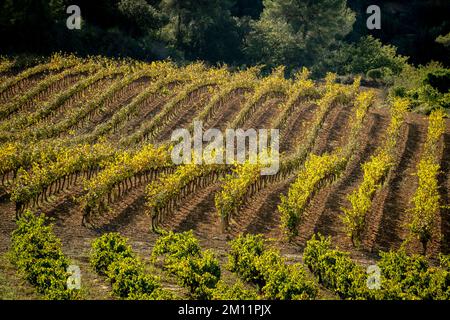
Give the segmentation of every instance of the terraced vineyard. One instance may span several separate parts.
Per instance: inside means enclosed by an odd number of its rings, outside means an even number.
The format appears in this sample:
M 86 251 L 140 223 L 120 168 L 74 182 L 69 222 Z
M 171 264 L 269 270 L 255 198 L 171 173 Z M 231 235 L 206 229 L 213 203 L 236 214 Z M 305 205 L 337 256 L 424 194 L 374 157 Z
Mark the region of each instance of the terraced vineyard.
M 359 287 L 353 295 L 323 280 L 324 264 L 319 266 L 315 249 L 322 253 L 336 246 L 349 253 L 356 263 L 342 260 L 358 275 L 366 273 L 362 267 L 379 262 L 378 252 L 403 248 L 410 254 L 425 254 L 433 266 L 441 259 L 441 268 L 445 269 L 442 256 L 450 253 L 450 122 L 440 110 L 427 117 L 409 113 L 407 100 L 382 100 L 380 92 L 361 87 L 357 78 L 353 85 L 337 84 L 332 73 L 322 82 L 313 82 L 305 68 L 290 80 L 285 79 L 282 67 L 263 77 L 257 68 L 233 72 L 224 68 L 210 68 L 200 63 L 180 67 L 168 62 L 147 63 L 96 58 L 85 59 L 56 55 L 48 62 L 23 70 L 14 67 L 14 61 L 0 61 L 0 255 L 12 250 L 19 256 L 14 267 L 5 257 L 0 261 L 6 285 L 19 287 L 19 297 L 38 298 L 41 293 L 53 298 L 75 298 L 71 295 L 53 295 L 45 288 L 35 293 L 15 275 L 16 268 L 30 272 L 20 262 L 26 250 L 19 246 L 26 237 L 24 217 L 31 221 L 29 212 L 42 213 L 54 220 L 53 230 L 40 230 L 44 235 L 52 232 L 62 242 L 57 262 L 65 266 L 67 258 L 81 268 L 85 298 L 125 298 L 143 299 L 183 297 L 215 298 L 231 284 L 252 289 L 255 284 L 247 279 L 242 265 L 235 261 L 231 269 L 225 268 L 227 253 L 239 257 L 238 244 L 245 248 L 247 241 L 255 241 L 273 257 L 257 256 L 256 265 L 277 261 L 277 270 L 288 277 L 294 293 L 286 296 L 268 285 L 274 280 L 269 267 L 255 269 L 260 296 L 271 299 L 316 298 L 410 298 L 409 294 L 372 295 Z M 203 129 L 250 128 L 280 128 L 280 169 L 275 175 L 260 176 L 260 164 L 206 165 L 174 165 L 170 159 L 171 133 L 178 128 L 193 130 L 194 120 L 203 121 Z M 186 241 L 196 241 L 193 262 L 197 268 L 222 268 L 222 279 L 213 293 L 192 282 L 187 275 L 193 267 L 180 262 L 182 270 L 160 236 L 161 230 L 178 232 L 193 231 Z M 108 238 L 108 232 L 118 232 L 132 246 L 108 271 L 97 261 L 94 270 L 89 263 L 92 242 L 97 239 L 96 255 L 105 254 L 108 241 L 126 241 Z M 122 291 L 117 273 L 128 265 L 140 281 L 156 290 L 138 292 Z M 298 273 L 294 263 L 304 261 L 310 270 Z M 259 234 L 262 238 L 242 240 L 241 234 Z M 317 233 L 331 237 L 331 243 L 319 237 L 308 242 Z M 20 218 L 22 231 L 10 238 Z M 149 269 L 162 278 L 155 280 L 144 273 Z M 383 255 L 380 264 L 389 265 L 389 257 Z M 154 258 L 166 255 L 162 262 L 153 262 Z M 385 274 L 387 283 L 396 282 Z M 323 282 L 318 288 L 316 275 Z M 243 297 L 256 297 L 248 292 Z

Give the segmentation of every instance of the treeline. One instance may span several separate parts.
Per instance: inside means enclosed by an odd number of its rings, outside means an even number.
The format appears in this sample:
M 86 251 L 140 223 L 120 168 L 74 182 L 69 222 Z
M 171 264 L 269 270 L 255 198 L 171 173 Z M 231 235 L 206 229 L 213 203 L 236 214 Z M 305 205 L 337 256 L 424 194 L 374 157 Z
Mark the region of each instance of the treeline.
M 324 0 L 212 0 L 204 1 L 182 0 L 100 0 L 96 1 L 80 0 L 2 0 L 0 4 L 0 34 L 2 41 L 1 54 L 23 53 L 46 54 L 56 51 L 76 52 L 81 55 L 94 54 L 129 57 L 148 60 L 171 58 L 177 61 L 203 60 L 213 64 L 224 63 L 237 66 L 263 64 L 269 67 L 286 64 L 288 72 L 304 66 L 312 69 L 313 75 L 322 76 L 327 71 L 334 71 L 340 74 L 366 73 L 372 70 L 373 77 L 397 74 L 402 70 L 407 56 L 415 64 L 436 60 L 448 63 L 448 44 L 445 39 L 450 30 L 450 24 L 446 15 L 450 8 L 449 1 L 410 1 L 406 4 L 399 1 L 378 3 L 382 11 L 382 30 L 368 30 L 366 26 L 367 8 L 373 1 L 339 0 L 334 1 Z M 82 25 L 80 30 L 70 30 L 65 26 L 69 14 L 65 12 L 69 5 L 77 5 L 81 8 Z M 383 46 L 390 43 L 396 46 Z

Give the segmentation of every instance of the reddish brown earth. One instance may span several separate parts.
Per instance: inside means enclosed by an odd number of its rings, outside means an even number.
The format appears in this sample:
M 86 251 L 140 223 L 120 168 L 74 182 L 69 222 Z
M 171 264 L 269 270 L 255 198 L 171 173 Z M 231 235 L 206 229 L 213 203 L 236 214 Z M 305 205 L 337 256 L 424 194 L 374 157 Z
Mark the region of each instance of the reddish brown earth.
M 120 107 L 129 104 L 135 96 L 137 96 L 146 86 L 148 79 L 143 79 L 141 78 L 124 87 L 113 95 L 111 99 L 112 101 L 105 107 L 101 107 L 97 109 L 86 117 L 88 119 L 83 119 L 80 124 L 77 125 L 77 128 L 79 128 L 75 134 L 80 135 L 90 132 L 95 129 L 96 126 L 102 123 L 107 121 L 112 115 L 120 109 Z
M 245 101 L 245 92 L 241 90 L 237 92 L 233 92 L 233 94 L 225 101 L 220 102 L 220 106 L 210 119 L 204 124 L 205 128 L 215 128 L 221 130 L 225 130 L 228 122 L 232 120 L 237 114 L 240 110 L 241 106 Z
M 181 102 L 181 107 L 179 111 L 175 114 L 174 119 L 171 119 L 167 125 L 163 129 L 162 127 L 160 131 L 157 135 L 157 141 L 162 142 L 168 140 L 170 140 L 172 132 L 177 129 L 184 128 L 188 128 L 192 123 L 196 115 L 202 110 L 206 103 L 211 97 L 211 93 L 208 92 L 208 88 L 201 88 L 191 93 L 186 101 Z
M 299 260 L 306 241 L 315 233 L 328 234 L 339 247 L 349 250 L 356 259 L 363 262 L 375 259 L 377 251 L 398 248 L 407 235 L 407 229 L 409 202 L 417 186 L 417 179 L 414 175 L 420 156 L 427 129 L 427 117 L 409 114 L 398 143 L 397 161 L 380 191 L 376 194 L 369 214 L 361 248 L 354 248 L 346 236 L 340 216 L 343 207 L 348 206 L 347 196 L 362 182 L 361 164 L 369 160 L 383 140 L 383 135 L 390 121 L 388 110 L 372 108 L 367 116 L 358 147 L 338 180 L 320 189 L 308 205 L 306 217 L 299 227 L 299 236 L 290 243 L 285 243 L 280 227 L 280 216 L 277 208 L 281 194 L 286 194 L 296 175 L 269 185 L 254 195 L 231 221 L 230 230 L 225 233 L 221 232 L 214 201 L 215 193 L 220 190 L 221 182 L 215 182 L 187 196 L 182 205 L 165 219 L 162 228 L 177 231 L 193 230 L 203 246 L 217 251 L 221 260 L 226 261 L 227 241 L 241 233 L 261 233 L 285 254 Z M 111 205 L 111 212 L 96 218 L 93 226 L 89 228 L 81 225 L 82 215 L 77 198 L 84 193 L 80 181 L 76 185 L 61 193 L 52 197 L 51 201 L 38 209 L 55 220 L 55 233 L 62 239 L 64 253 L 86 270 L 86 280 L 92 288 L 92 296 L 108 298 L 109 287 L 89 269 L 88 260 L 91 241 L 103 233 L 116 230 L 129 238 L 133 248 L 143 257 L 148 258 L 157 235 L 150 232 L 150 218 L 146 213 L 145 205 L 144 184 L 135 188 L 118 201 Z M 337 105 L 329 112 L 314 144 L 313 152 L 317 154 L 334 151 L 345 145 L 352 111 L 351 106 Z M 156 95 L 143 102 L 135 113 L 108 136 L 113 141 L 117 141 L 139 129 L 140 124 L 149 120 L 160 111 L 182 86 L 175 86 L 169 95 Z M 306 124 L 314 117 L 317 107 L 310 103 L 303 103 L 296 107 L 282 131 L 281 152 L 290 153 L 301 143 Z M 182 104 L 179 111 L 159 133 L 156 140 L 160 142 L 169 139 L 173 129 L 188 126 L 211 98 L 211 93 L 206 90 L 195 95 Z M 109 120 L 115 112 L 126 105 L 150 83 L 143 79 L 138 85 L 118 96 L 112 104 L 80 125 L 79 133 L 89 133 L 98 125 Z M 261 103 L 242 127 L 246 128 L 267 128 L 279 114 L 284 97 L 272 97 Z M 435 257 L 439 252 L 450 253 L 450 208 L 443 207 L 436 221 L 436 235 L 429 248 L 428 254 Z M 245 101 L 244 92 L 237 92 L 224 102 L 205 126 L 223 129 L 238 113 Z M 439 178 L 442 204 L 448 206 L 450 194 L 450 121 L 447 119 L 447 129 L 442 141 L 440 162 L 442 173 Z M 0 255 L 8 250 L 11 232 L 15 229 L 14 207 L 4 192 L 0 199 Z M 51 124 L 63 120 L 71 110 L 70 106 L 82 104 L 94 97 L 94 90 L 87 90 L 85 96 L 70 100 L 71 104 L 50 118 Z M 38 80 L 30 79 L 19 85 L 22 91 L 32 87 Z M 421 252 L 420 244 L 413 242 L 409 246 L 410 251 Z M 97 85 L 106 88 L 115 80 L 105 80 Z M 170 279 L 166 279 L 168 287 L 173 285 Z
M 67 112 L 71 111 L 75 112 L 80 109 L 86 105 L 91 101 L 97 97 L 96 95 L 98 91 L 104 91 L 113 83 L 113 79 L 106 78 L 98 81 L 78 94 L 69 98 L 66 102 L 51 114 L 43 121 L 36 123 L 30 127 L 42 128 L 59 122 L 64 120 L 67 116 Z
M 313 227 L 306 228 L 302 237 L 302 241 L 306 241 L 315 233 L 319 232 L 324 235 L 332 237 L 333 241 L 343 248 L 349 249 L 350 242 L 346 235 L 340 216 L 342 212 L 342 207 L 348 206 L 347 196 L 352 191 L 357 188 L 362 181 L 362 171 L 361 164 L 367 161 L 381 143 L 383 134 L 389 123 L 389 118 L 385 115 L 373 112 L 368 114 L 361 137 L 360 147 L 350 160 L 345 171 L 342 173 L 341 178 L 330 185 L 320 190 L 309 206 L 308 211 L 307 226 L 309 222 Z
M 165 104 L 176 95 L 182 86 L 183 85 L 169 84 L 168 87 L 168 91 L 171 91 L 167 95 L 155 94 L 151 96 L 141 103 L 138 107 L 136 112 L 130 115 L 124 123 L 120 124 L 118 128 L 109 135 L 108 138 L 114 141 L 126 136 L 128 136 L 138 129 L 140 124 L 156 115 L 162 109 Z
M 304 127 L 313 118 L 317 105 L 310 103 L 301 104 L 293 113 L 289 118 L 286 124 L 280 133 L 280 153 L 284 152 L 287 154 L 294 151 L 296 146 L 299 144 L 303 136 L 303 133 L 306 131 Z
M 10 101 L 14 98 L 18 96 L 19 93 L 22 93 L 26 92 L 34 86 L 41 80 L 45 78 L 49 73 L 39 73 L 24 79 L 23 79 L 14 85 L 11 89 L 6 92 L 3 93 L 0 97 L 0 103 L 2 104 L 6 103 Z

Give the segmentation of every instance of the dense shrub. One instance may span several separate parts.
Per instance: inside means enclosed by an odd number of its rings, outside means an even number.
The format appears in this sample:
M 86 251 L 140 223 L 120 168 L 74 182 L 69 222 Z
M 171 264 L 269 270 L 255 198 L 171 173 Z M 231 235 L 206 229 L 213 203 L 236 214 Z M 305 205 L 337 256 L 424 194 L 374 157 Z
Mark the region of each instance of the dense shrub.
M 112 293 L 120 298 L 132 300 L 149 300 L 172 299 L 174 295 L 162 289 L 158 278 L 146 273 L 145 266 L 136 256 L 127 242 L 127 239 L 116 233 L 108 233 L 95 240 L 92 244 L 91 256 L 90 261 L 92 266 L 97 273 L 101 275 L 106 275 L 112 286 Z
M 158 238 L 152 251 L 151 258 L 152 262 L 157 262 L 159 258 L 163 258 L 161 260 L 165 268 L 171 271 L 175 271 L 176 268 L 179 261 L 188 257 L 199 255 L 201 250 L 199 243 L 191 231 L 180 233 L 175 233 L 171 231 L 163 234 L 160 238 Z
M 113 262 L 127 258 L 135 258 L 131 248 L 127 243 L 127 240 L 118 233 L 108 233 L 103 235 L 92 243 L 91 257 L 90 260 L 91 264 L 95 271 L 101 275 L 106 275 L 109 267 Z
M 128 257 L 119 259 L 112 263 L 108 268 L 107 275 L 112 285 L 112 289 L 114 294 L 122 298 L 126 298 L 132 295 L 136 296 L 143 295 L 150 295 L 156 289 L 160 287 L 160 285 L 155 277 L 145 274 L 145 269 L 143 264 L 135 258 Z
M 258 299 L 258 295 L 255 291 L 251 289 L 247 289 L 242 282 L 238 279 L 232 286 L 228 285 L 221 279 L 217 284 L 213 292 L 213 299 L 216 300 L 254 300 Z
M 341 75 L 358 74 L 366 75 L 372 79 L 379 79 L 389 83 L 392 81 L 392 76 L 401 72 L 407 65 L 407 58 L 402 56 L 397 53 L 397 47 L 390 45 L 385 45 L 379 40 L 369 35 L 361 38 L 358 42 L 350 44 L 342 43 L 334 50 L 330 50 L 329 54 L 319 63 L 313 69 L 315 75 L 321 75 L 328 71 L 332 71 Z
M 155 262 L 161 258 L 164 268 L 177 277 L 179 284 L 187 288 L 193 298 L 202 299 L 211 299 L 213 295 L 213 290 L 220 279 L 221 275 L 220 264 L 212 252 L 208 250 L 202 251 L 198 241 L 190 230 L 189 232 L 177 233 L 169 232 L 164 234 L 157 240 L 152 252 L 151 260 Z
M 238 274 L 244 281 L 258 283 L 262 282 L 261 276 L 256 267 L 255 261 L 264 251 L 264 241 L 262 235 L 248 235 L 244 236 L 240 235 L 237 238 L 230 242 L 231 249 L 228 256 L 228 266 L 229 270 Z
M 202 252 L 200 257 L 194 256 L 180 261 L 176 272 L 180 285 L 188 288 L 192 296 L 197 299 L 211 299 L 213 295 L 213 291 L 221 277 L 221 272 L 218 260 L 215 257 L 211 251 L 206 250 Z
M 440 268 L 430 266 L 428 261 L 423 255 L 408 255 L 402 247 L 400 250 L 380 253 L 381 258 L 378 264 L 382 271 L 383 280 L 394 287 L 398 287 L 403 295 L 409 298 L 420 299 L 446 300 L 450 299 L 450 273 L 448 269 L 448 257 L 442 256 L 441 261 Z
M 446 300 L 450 298 L 450 274 L 448 268 L 448 257 L 441 257 L 441 264 L 439 268 L 430 267 L 426 257 L 418 255 L 408 255 L 403 249 L 389 252 L 380 252 L 380 260 L 377 264 L 381 271 L 380 280 L 380 288 L 370 290 L 367 284 L 368 275 L 363 268 L 351 260 L 347 253 L 331 248 L 331 238 L 326 238 L 320 235 L 315 235 L 307 243 L 304 253 L 304 260 L 306 264 L 324 286 L 338 294 L 343 299 L 372 299 L 395 300 L 427 299 Z
M 367 276 L 363 268 L 354 263 L 347 254 L 331 248 L 331 239 L 323 237 L 319 235 L 317 239 L 315 236 L 307 242 L 303 257 L 305 263 L 309 268 L 318 278 L 320 283 L 332 290 L 342 298 L 347 299 L 363 299 L 368 297 L 368 292 L 366 286 L 366 282 Z
M 284 258 L 280 256 L 279 252 L 272 249 L 268 249 L 256 261 L 256 268 L 262 276 L 264 280 L 264 285 L 261 290 L 265 298 L 273 300 L 302 300 L 314 298 L 317 294 L 317 286 L 311 281 L 307 280 L 305 271 L 300 263 L 292 264 L 287 264 Z
M 425 81 L 424 79 L 424 84 L 428 84 L 441 93 L 446 93 L 450 91 L 450 69 L 440 69 L 438 70 L 432 71 L 426 74 Z
M 312 299 L 316 297 L 317 293 L 317 287 L 313 282 L 308 280 L 305 272 L 301 264 L 295 264 L 289 265 L 277 250 L 270 249 L 266 249 L 261 235 L 247 235 L 245 236 L 240 236 L 231 242 L 231 248 L 228 266 L 230 270 L 240 275 L 242 279 L 256 284 L 260 289 L 265 298 L 273 300 L 304 299 Z
M 67 288 L 67 282 L 70 274 L 66 272 L 69 265 L 69 261 L 62 252 L 60 240 L 54 235 L 52 225 L 48 224 L 48 220 L 44 215 L 36 216 L 30 211 L 26 211 L 23 215 L 17 222 L 17 229 L 12 233 L 11 244 L 11 257 L 12 261 L 29 282 L 36 288 L 39 293 L 44 294 L 47 299 L 58 300 L 76 299 L 80 297 L 80 290 L 70 289 Z
M 386 69 L 382 68 L 378 68 L 374 69 L 370 69 L 366 74 L 367 77 L 373 80 L 379 80 L 383 78 L 386 72 Z
M 393 85 L 390 90 L 390 94 L 393 96 L 407 97 L 411 100 L 412 110 L 421 113 L 428 114 L 435 109 L 442 107 L 450 113 L 450 69 L 446 68 L 441 64 L 436 62 L 432 62 L 424 66 L 415 67 L 411 66 L 406 67 L 395 79 Z

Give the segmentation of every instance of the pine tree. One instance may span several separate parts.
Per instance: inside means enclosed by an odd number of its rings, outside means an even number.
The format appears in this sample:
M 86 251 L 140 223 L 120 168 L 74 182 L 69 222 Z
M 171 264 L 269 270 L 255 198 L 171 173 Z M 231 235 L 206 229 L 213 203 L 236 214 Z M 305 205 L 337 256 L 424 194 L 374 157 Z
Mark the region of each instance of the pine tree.
M 245 51 L 252 62 L 263 63 L 269 66 L 284 64 L 291 68 L 301 66 L 310 66 L 320 60 L 325 50 L 350 32 L 355 21 L 355 15 L 347 6 L 347 0 L 264 0 L 264 10 L 259 20 L 253 23 L 253 29 L 247 37 Z
M 230 56 L 233 56 L 233 50 L 239 48 L 239 36 L 236 30 L 237 26 L 231 16 L 230 10 L 235 1 L 231 0 L 161 0 L 160 7 L 163 13 L 168 16 L 169 22 L 165 27 L 163 32 L 167 37 L 166 41 L 174 43 L 178 50 L 183 51 L 188 59 L 203 59 L 211 61 L 227 59 L 231 61 Z

